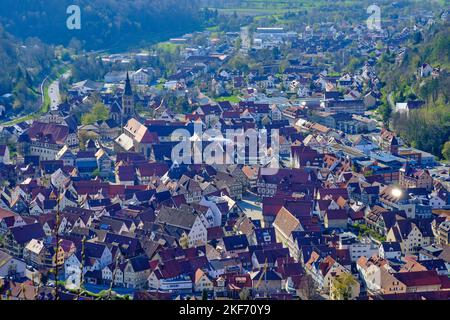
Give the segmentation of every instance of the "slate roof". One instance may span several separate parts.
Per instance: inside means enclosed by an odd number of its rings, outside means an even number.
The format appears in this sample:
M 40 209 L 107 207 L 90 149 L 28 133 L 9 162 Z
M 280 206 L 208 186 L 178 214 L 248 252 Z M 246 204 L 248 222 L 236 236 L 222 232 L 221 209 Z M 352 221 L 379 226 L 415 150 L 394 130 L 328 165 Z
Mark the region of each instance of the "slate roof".
M 223 237 L 223 241 L 226 251 L 242 250 L 248 248 L 249 245 L 247 237 L 244 235 L 234 235 L 236 236 L 231 236 Z
M 9 229 L 15 241 L 20 244 L 24 244 L 32 240 L 33 239 L 43 239 L 45 236 L 42 227 L 39 223 L 32 223 L 34 224 L 30 224 L 22 226 L 14 227 Z
M 399 242 L 382 242 L 381 246 L 383 247 L 384 252 L 401 252 L 401 247 Z
M 150 264 L 148 258 L 144 256 L 139 256 L 130 259 L 129 262 L 132 265 L 134 272 L 140 272 L 151 269 L 150 268 Z
M 156 222 L 158 223 L 165 224 L 189 230 L 191 229 L 197 217 L 193 208 L 183 204 L 180 208 L 171 208 L 163 206 L 157 215 Z

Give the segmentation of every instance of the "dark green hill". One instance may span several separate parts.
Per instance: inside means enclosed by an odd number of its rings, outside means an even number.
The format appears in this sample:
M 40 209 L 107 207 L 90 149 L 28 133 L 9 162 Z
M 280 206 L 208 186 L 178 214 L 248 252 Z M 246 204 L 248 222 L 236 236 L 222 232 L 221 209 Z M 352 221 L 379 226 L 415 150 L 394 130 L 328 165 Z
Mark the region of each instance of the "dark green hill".
M 138 45 L 141 41 L 150 42 L 183 33 L 187 33 L 198 28 L 201 24 L 201 16 L 195 0 L 66 0 L 0 0 L 0 22 L 6 30 L 14 35 L 22 38 L 37 37 L 46 43 L 67 45 L 73 37 L 84 42 L 84 48 L 91 49 L 126 48 L 131 44 Z M 69 30 L 65 24 L 69 16 L 66 11 L 70 5 L 78 5 L 81 10 L 81 30 Z

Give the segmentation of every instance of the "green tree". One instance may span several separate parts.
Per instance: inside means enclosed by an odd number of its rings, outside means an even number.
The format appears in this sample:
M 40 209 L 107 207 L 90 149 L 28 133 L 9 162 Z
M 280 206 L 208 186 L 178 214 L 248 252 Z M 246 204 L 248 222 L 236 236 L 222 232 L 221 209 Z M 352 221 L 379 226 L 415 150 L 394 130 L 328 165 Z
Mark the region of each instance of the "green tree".
M 443 147 L 442 152 L 443 157 L 447 160 L 450 161 L 450 140 L 446 142 Z
M 388 124 L 391 116 L 392 110 L 388 102 L 384 101 L 380 106 L 378 110 L 380 114 L 382 117 L 383 122 L 385 125 L 389 125 Z
M 109 111 L 107 107 L 102 103 L 99 102 L 95 104 L 90 112 L 82 116 L 82 123 L 85 125 L 92 124 L 98 121 L 103 120 L 107 120 L 109 117 Z
M 351 273 L 343 273 L 337 277 L 333 283 L 332 287 L 332 291 L 334 296 L 336 300 L 348 300 L 352 298 L 352 287 L 358 283 Z
M 98 168 L 96 169 L 92 172 L 92 176 L 95 177 L 101 176 L 100 175 L 100 171 Z

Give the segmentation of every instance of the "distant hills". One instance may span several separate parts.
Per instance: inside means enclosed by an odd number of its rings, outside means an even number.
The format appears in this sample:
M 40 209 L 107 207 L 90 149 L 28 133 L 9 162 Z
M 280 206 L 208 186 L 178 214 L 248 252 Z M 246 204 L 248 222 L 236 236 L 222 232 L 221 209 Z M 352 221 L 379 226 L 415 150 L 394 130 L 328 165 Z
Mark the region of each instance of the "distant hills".
M 23 38 L 32 37 L 37 37 L 47 43 L 68 45 L 72 38 L 81 40 L 85 49 L 94 49 L 125 48 L 132 44 L 136 45 L 143 41 L 148 42 L 156 41 L 178 34 L 190 32 L 198 28 L 202 23 L 197 0 L 79 0 L 1 0 L 2 12 L 0 16 L 0 23 L 9 32 L 15 36 Z M 69 16 L 66 9 L 71 5 L 78 5 L 81 10 L 81 30 L 69 30 L 65 24 Z

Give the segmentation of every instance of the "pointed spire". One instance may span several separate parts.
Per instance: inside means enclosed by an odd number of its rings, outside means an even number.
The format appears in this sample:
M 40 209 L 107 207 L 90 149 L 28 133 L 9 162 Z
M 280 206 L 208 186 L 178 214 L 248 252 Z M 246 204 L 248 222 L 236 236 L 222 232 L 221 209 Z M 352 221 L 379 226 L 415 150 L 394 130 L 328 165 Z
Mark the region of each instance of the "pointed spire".
M 124 95 L 128 96 L 132 96 L 133 95 L 132 90 L 131 84 L 129 76 L 129 73 L 127 72 L 126 80 L 125 85 Z

